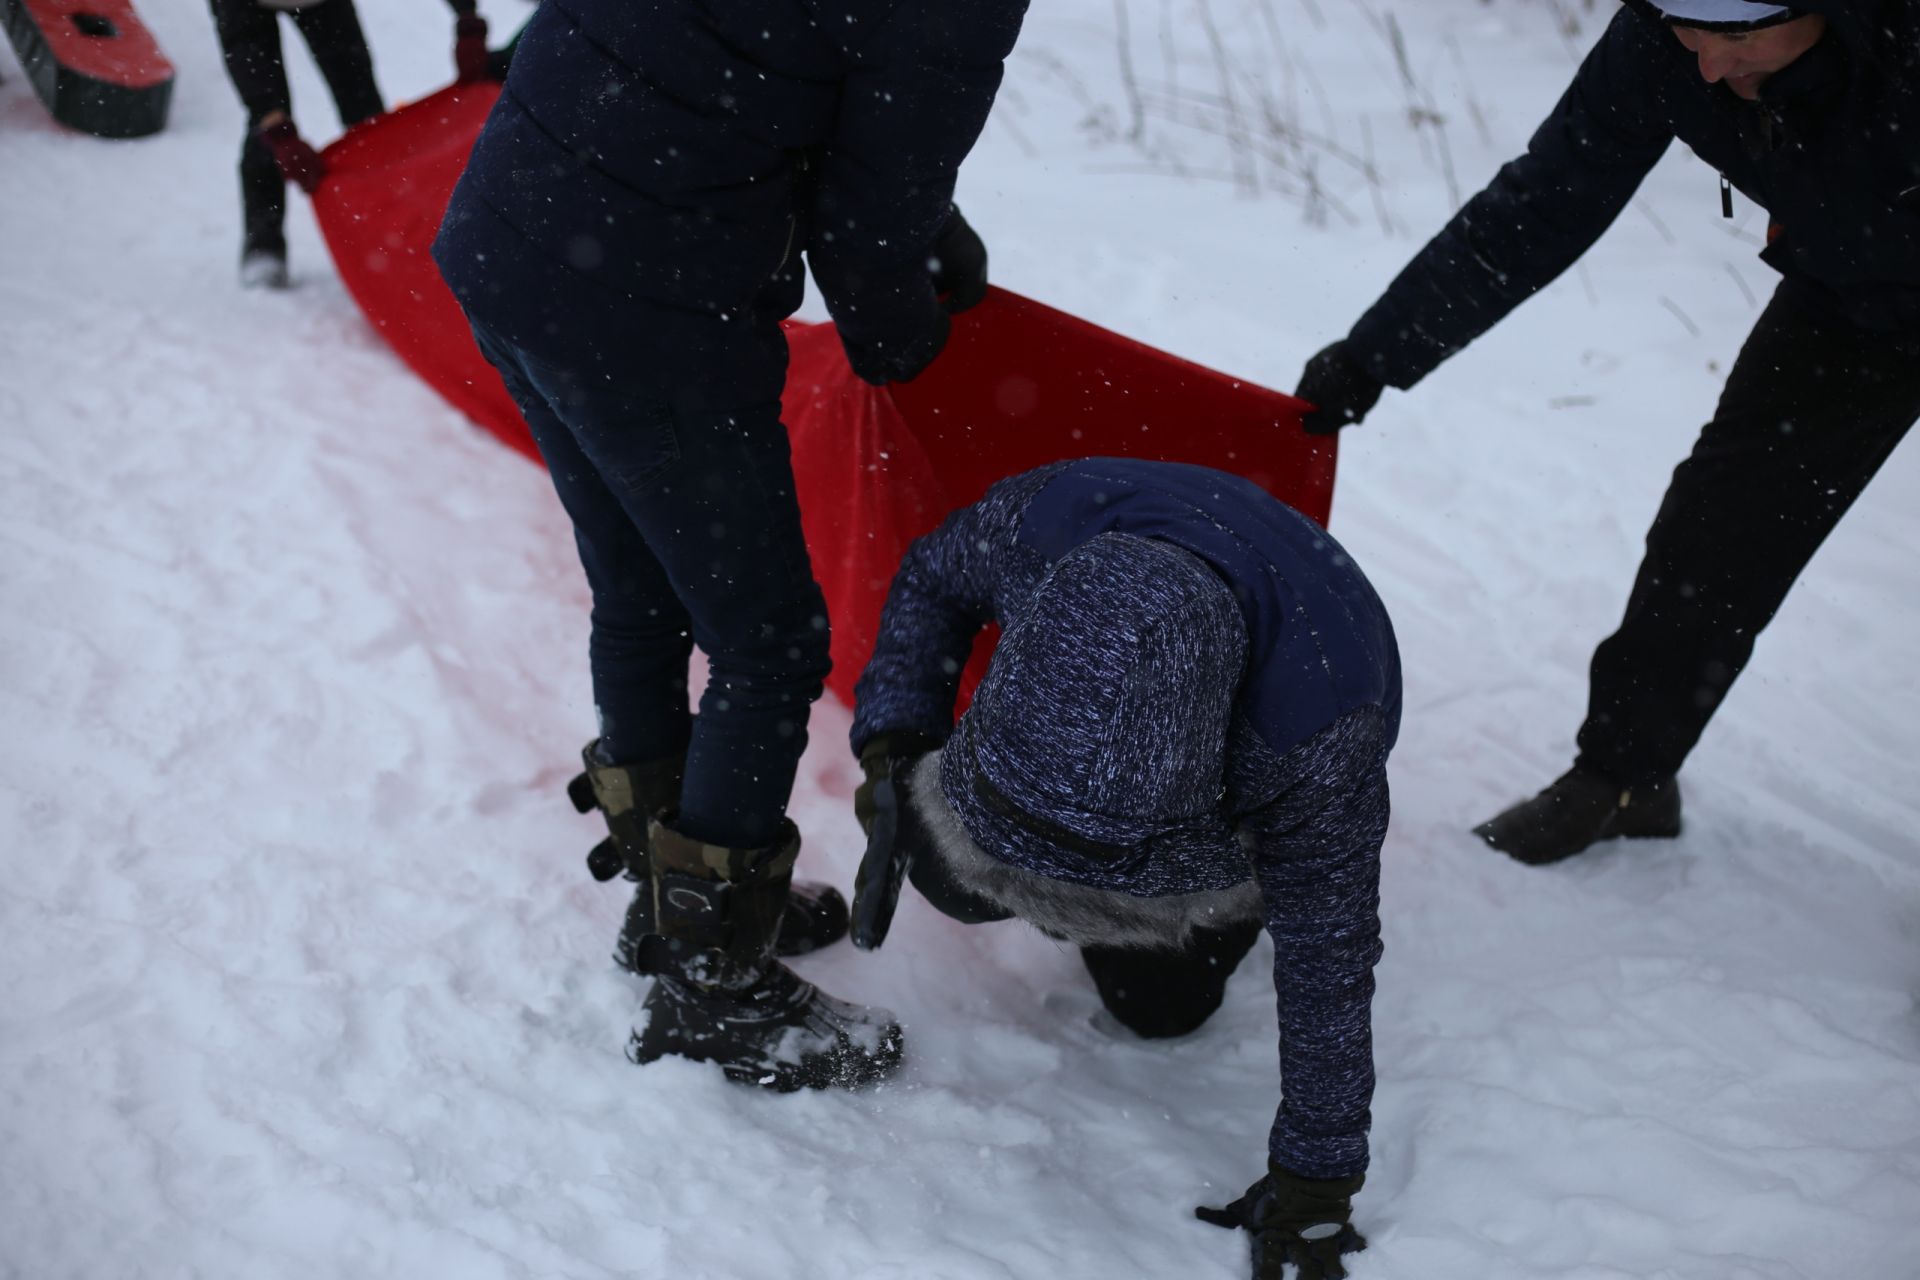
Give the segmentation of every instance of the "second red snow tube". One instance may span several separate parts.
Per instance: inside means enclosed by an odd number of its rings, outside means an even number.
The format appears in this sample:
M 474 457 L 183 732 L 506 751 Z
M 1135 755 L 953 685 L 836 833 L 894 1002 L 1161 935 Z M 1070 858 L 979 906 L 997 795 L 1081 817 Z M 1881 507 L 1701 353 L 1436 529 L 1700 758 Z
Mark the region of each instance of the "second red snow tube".
M 73 128 L 102 137 L 129 138 L 160 132 L 167 120 L 175 70 L 128 0 L 0 0 L 0 18 L 34 89 L 57 120 Z
M 1243 475 L 1322 524 L 1328 520 L 1335 468 L 1334 438 L 1307 436 L 1299 427 L 1302 402 L 1170 355 L 997 288 L 982 305 L 956 319 L 947 351 L 913 384 L 875 389 L 853 376 L 831 325 L 792 324 L 790 372 L 783 402 L 807 540 L 833 621 L 833 689 L 846 701 L 872 650 L 881 605 L 906 545 L 1000 478 L 1057 460 L 1092 455 L 1120 455 L 1206 464 Z M 483 428 L 530 457 L 538 453 L 501 381 L 478 351 L 458 306 L 439 278 L 428 251 L 456 179 L 499 87 L 485 84 L 453 87 L 355 129 L 327 149 L 328 175 L 315 197 L 316 212 L 344 282 L 373 324 L 416 372 Z M 981 646 L 964 687 L 970 690 L 990 646 Z

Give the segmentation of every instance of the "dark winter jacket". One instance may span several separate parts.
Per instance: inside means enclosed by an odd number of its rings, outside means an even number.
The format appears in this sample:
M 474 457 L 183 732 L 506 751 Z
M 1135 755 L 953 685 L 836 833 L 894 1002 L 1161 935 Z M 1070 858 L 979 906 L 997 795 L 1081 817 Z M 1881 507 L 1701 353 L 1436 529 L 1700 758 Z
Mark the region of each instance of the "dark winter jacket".
M 1920 333 L 1920 4 L 1913 0 L 1796 0 L 1795 8 L 1827 15 L 1829 30 L 1812 49 L 1764 83 L 1757 103 L 1701 79 L 1696 61 L 1657 14 L 1628 0 L 1522 155 L 1504 168 L 1405 269 L 1350 333 L 1350 350 L 1386 384 L 1408 388 L 1569 267 L 1609 226 L 1675 137 L 1771 214 L 1772 229 L 1762 259 L 1782 273 L 1786 295 L 1796 304 L 1871 332 Z M 1712 183 L 1702 181 L 1701 200 L 1716 201 Z
M 522 34 L 505 87 L 454 195 L 434 251 L 442 273 L 468 312 L 548 364 L 612 374 L 723 383 L 733 372 L 706 359 L 738 330 L 767 328 L 798 304 L 797 287 L 768 302 L 769 282 L 803 251 L 842 335 L 883 349 L 921 336 L 940 319 L 926 264 L 929 247 L 951 213 L 956 171 L 983 127 L 1024 12 L 1025 0 L 770 0 L 752 5 L 709 0 L 545 0 Z
M 1326 532 L 1241 478 L 1195 466 L 1092 458 L 1011 477 L 912 546 L 893 582 L 874 655 L 859 682 L 852 738 L 856 751 L 877 733 L 910 730 L 946 744 L 939 774 L 943 795 L 978 847 L 1013 869 L 1088 888 L 1148 898 L 1223 896 L 1253 880 L 1275 946 L 1284 1096 L 1270 1139 L 1271 1157 L 1307 1177 L 1343 1176 L 1363 1170 L 1373 1077 L 1369 1014 L 1378 944 L 1377 877 L 1387 817 L 1385 766 L 1400 716 L 1400 671 L 1391 626 L 1367 579 Z M 979 630 L 995 621 L 1004 629 L 1000 650 L 960 726 L 952 725 L 959 672 Z M 1147 543 L 1175 550 L 1143 556 Z

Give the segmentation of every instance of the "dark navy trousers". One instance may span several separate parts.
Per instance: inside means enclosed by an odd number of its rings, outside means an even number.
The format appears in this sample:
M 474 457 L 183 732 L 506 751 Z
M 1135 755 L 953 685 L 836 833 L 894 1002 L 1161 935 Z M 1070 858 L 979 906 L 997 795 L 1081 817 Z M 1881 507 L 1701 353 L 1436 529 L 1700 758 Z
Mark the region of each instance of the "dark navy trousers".
M 828 617 L 802 534 L 788 442 L 777 399 L 739 409 L 699 408 L 661 388 L 553 367 L 475 322 L 476 339 L 525 416 L 574 529 L 578 552 L 592 592 L 590 666 L 603 746 L 616 763 L 635 763 L 687 752 L 678 828 L 693 838 L 736 848 L 761 848 L 775 839 L 805 742 L 809 712 L 830 667 Z M 696 717 L 689 712 L 688 662 L 696 643 L 709 661 L 709 679 Z
M 1752 655 L 1754 644 L 1811 558 L 1920 416 L 1920 338 L 1871 334 L 1815 315 L 1790 300 L 1784 287 L 1766 308 L 1736 360 L 1712 420 L 1677 470 L 1646 540 L 1646 552 L 1618 631 L 1599 646 L 1592 660 L 1589 713 L 1579 732 L 1580 763 L 1628 786 L 1676 773 Z

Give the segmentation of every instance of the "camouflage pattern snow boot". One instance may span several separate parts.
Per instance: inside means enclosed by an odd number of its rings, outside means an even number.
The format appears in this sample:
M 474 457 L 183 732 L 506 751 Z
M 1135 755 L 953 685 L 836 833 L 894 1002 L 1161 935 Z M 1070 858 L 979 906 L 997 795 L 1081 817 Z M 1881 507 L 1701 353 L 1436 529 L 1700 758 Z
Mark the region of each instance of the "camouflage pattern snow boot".
M 655 932 L 641 937 L 632 949 L 635 969 L 656 976 L 627 1049 L 630 1060 L 644 1065 L 669 1055 L 716 1064 L 733 1080 L 785 1092 L 806 1088 L 851 1087 L 876 1081 L 891 1072 L 902 1058 L 902 1032 L 890 1013 L 834 1000 L 775 960 L 776 937 L 790 913 L 786 902 L 792 867 L 801 843 L 792 822 L 783 822 L 779 840 L 764 849 L 738 850 L 692 840 L 657 819 L 650 827 L 652 882 Z
M 1591 769 L 1576 766 L 1535 797 L 1516 805 L 1473 830 L 1491 846 L 1528 865 L 1546 865 L 1580 853 L 1594 843 L 1611 838 L 1671 838 L 1681 834 L 1681 796 L 1676 778 L 1669 777 L 1635 787 L 1623 787 Z
M 653 896 L 649 887 L 648 822 L 678 804 L 685 761 L 680 755 L 629 765 L 612 764 L 600 752 L 598 738 L 582 749 L 584 770 L 568 783 L 568 795 L 581 814 L 600 810 L 610 833 L 586 856 L 589 869 L 596 880 L 605 881 L 622 874 L 641 885 L 630 904 L 615 954 L 616 962 L 634 971 L 634 950 L 641 938 L 652 932 Z M 780 955 L 801 955 L 834 943 L 848 932 L 849 911 L 843 896 L 830 886 L 804 881 L 793 885 L 780 931 Z

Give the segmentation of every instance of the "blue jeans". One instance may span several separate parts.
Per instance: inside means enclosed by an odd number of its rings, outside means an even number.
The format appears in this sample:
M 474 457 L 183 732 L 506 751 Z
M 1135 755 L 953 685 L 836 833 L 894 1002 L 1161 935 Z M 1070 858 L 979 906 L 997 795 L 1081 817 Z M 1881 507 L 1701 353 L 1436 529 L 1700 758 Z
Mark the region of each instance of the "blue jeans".
M 678 828 L 690 837 L 734 848 L 760 848 L 775 839 L 803 749 L 809 712 L 830 667 L 828 615 L 803 539 L 787 436 L 776 400 L 728 411 L 693 409 L 661 387 L 618 383 L 548 365 L 475 322 L 476 339 L 523 413 L 575 530 L 576 544 L 592 593 L 590 664 L 603 748 L 615 763 L 635 763 L 687 752 Z M 688 706 L 688 661 L 695 643 L 708 657 L 709 678 L 696 718 Z

